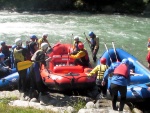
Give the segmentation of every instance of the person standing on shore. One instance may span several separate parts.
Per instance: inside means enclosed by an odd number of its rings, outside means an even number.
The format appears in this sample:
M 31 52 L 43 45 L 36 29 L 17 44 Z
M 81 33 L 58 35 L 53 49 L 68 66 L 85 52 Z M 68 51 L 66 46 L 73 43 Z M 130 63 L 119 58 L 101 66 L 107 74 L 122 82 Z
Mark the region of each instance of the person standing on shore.
M 28 46 L 28 50 L 30 51 L 31 57 L 32 57 L 34 53 L 38 50 L 38 45 L 37 40 L 38 40 L 37 36 L 33 34 L 33 35 L 30 36 L 30 40 Z
M 46 87 L 43 82 L 40 74 L 40 70 L 42 63 L 46 68 L 46 61 L 47 61 L 51 58 L 47 58 L 46 60 L 46 52 L 49 46 L 48 43 L 42 43 L 41 45 L 41 49 L 37 50 L 34 54 L 31 59 L 31 61 L 35 62 L 34 63 L 31 69 L 31 73 L 32 71 L 33 73 L 30 78 L 31 82 L 31 86 L 30 86 L 32 91 L 36 89 L 37 89 L 37 90 L 39 94 L 40 103 L 43 104 L 45 104 L 45 99 L 42 98 L 45 96 L 47 96 L 46 89 L 45 91 Z
M 101 58 L 100 61 L 100 65 L 97 65 L 88 75 L 88 77 L 90 77 L 96 74 L 97 75 L 96 84 L 98 87 L 98 91 L 100 94 L 100 96 L 104 98 L 106 96 L 107 90 L 107 82 L 106 84 L 102 86 L 101 83 L 103 79 L 104 73 L 108 68 L 108 66 L 106 64 L 106 58 Z
M 15 41 L 16 47 L 14 50 L 13 54 L 14 58 L 15 65 L 17 68 L 17 63 L 20 62 L 27 60 L 26 59 L 27 54 L 28 50 L 27 49 L 22 47 L 22 40 L 19 38 L 18 37 Z M 27 85 L 26 87 L 27 83 L 27 75 L 26 77 L 27 73 L 27 69 L 21 70 L 20 71 L 17 69 L 19 74 L 19 78 L 18 87 L 19 92 L 24 93 L 24 96 L 23 97 L 27 96 Z
M 106 84 L 106 82 L 108 79 L 109 74 L 113 72 L 113 76 L 112 76 L 110 88 L 111 88 L 112 100 L 112 104 L 113 110 L 114 110 L 118 111 L 118 109 L 116 105 L 117 100 L 118 96 L 118 90 L 121 96 L 120 101 L 119 111 L 124 111 L 123 110 L 126 99 L 127 87 L 128 82 L 130 79 L 130 75 L 129 60 L 127 59 L 123 59 L 121 63 L 118 65 L 111 66 L 105 71 L 104 76 L 102 83 L 102 86 Z
M 45 42 L 46 43 L 48 44 L 51 49 L 51 47 L 49 41 L 47 40 L 48 36 L 48 34 L 47 33 L 43 33 L 42 38 L 38 39 L 38 46 L 40 50 L 41 48 L 41 44 Z
M 95 33 L 91 31 L 90 33 L 89 31 L 89 35 L 91 39 L 89 40 L 86 36 L 86 39 L 90 45 L 90 48 L 92 52 L 93 61 L 96 62 L 97 58 L 96 56 L 99 49 L 99 38 L 94 34 Z

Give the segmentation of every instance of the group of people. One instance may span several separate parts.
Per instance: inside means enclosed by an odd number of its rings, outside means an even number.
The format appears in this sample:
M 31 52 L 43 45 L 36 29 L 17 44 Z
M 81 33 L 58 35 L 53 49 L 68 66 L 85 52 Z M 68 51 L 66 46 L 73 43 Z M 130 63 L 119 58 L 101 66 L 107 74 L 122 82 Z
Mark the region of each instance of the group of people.
M 109 68 L 106 64 L 106 58 L 101 58 L 100 61 L 100 65 L 98 65 L 87 75 L 90 77 L 94 75 L 95 74 L 97 74 L 96 84 L 98 87 L 98 89 L 99 93 L 103 93 L 101 95 L 101 97 L 105 97 L 107 92 L 107 88 L 108 76 L 112 76 L 111 80 L 111 84 L 109 90 L 112 97 L 112 104 L 113 110 L 118 111 L 123 111 L 124 105 L 126 100 L 127 86 L 128 82 L 129 84 L 130 79 L 130 75 L 133 75 L 137 73 L 134 73 L 134 66 L 132 62 L 127 59 L 122 59 L 122 61 L 120 62 L 113 62 Z M 120 99 L 120 104 L 119 109 L 116 104 L 118 97 L 118 93 L 119 91 L 121 96 Z
M 42 38 L 39 38 L 39 40 L 35 34 L 31 35 L 29 41 L 26 41 L 26 45 L 24 48 L 22 45 L 23 42 L 21 38 L 19 38 L 15 39 L 15 46 L 10 46 L 6 45 L 6 42 L 2 41 L 1 40 L 0 59 L 0 74 L 3 73 L 3 75 L 8 75 L 10 71 L 13 67 L 10 65 L 13 59 L 14 65 L 14 66 L 17 70 L 19 74 L 19 78 L 18 87 L 19 92 L 23 94 L 22 95 L 23 99 L 26 99 L 33 98 L 32 91 L 33 93 L 36 89 L 37 90 L 39 97 L 47 95 L 46 90 L 47 88 L 42 81 L 42 79 L 40 75 L 40 68 L 42 64 L 44 64 L 46 68 L 46 61 L 50 60 L 50 58 L 47 58 L 46 54 L 49 48 L 50 49 L 52 50 L 52 48 L 48 40 L 47 39 L 48 35 L 47 33 L 43 33 Z M 75 64 L 79 65 L 88 66 L 89 66 L 89 56 L 87 51 L 84 47 L 84 44 L 80 41 L 78 36 L 75 36 L 74 39 L 73 48 L 73 52 L 69 53 L 70 57 L 75 59 Z M 93 61 L 96 62 L 96 55 L 98 51 L 99 47 L 96 36 L 93 32 L 89 32 L 89 36 L 91 39 L 90 41 L 87 37 L 86 39 L 91 46 L 92 47 L 90 47 L 93 53 L 92 55 L 93 57 Z M 19 70 L 17 66 L 18 63 L 20 62 L 27 61 L 25 60 L 29 60 L 33 62 L 33 64 L 30 69 L 29 73 L 27 73 L 27 69 Z M 8 58 L 8 65 L 6 64 L 5 66 L 5 62 Z M 10 51 L 10 48 L 12 48 L 12 51 Z M 10 59 L 10 55 L 12 59 Z M 29 76 L 26 75 L 29 74 Z
M 10 71 L 13 67 L 10 65 L 13 59 L 14 65 L 14 66 L 17 70 L 19 74 L 18 89 L 21 94 L 22 92 L 22 99 L 26 99 L 30 96 L 29 93 L 30 91 L 32 94 L 33 88 L 39 92 L 37 93 L 41 96 L 46 94 L 45 93 L 43 90 L 45 86 L 44 85 L 41 78 L 39 69 L 40 69 L 41 64 L 47 65 L 46 64 L 46 60 L 49 60 L 44 58 L 46 58 L 46 52 L 48 48 L 52 49 L 51 48 L 50 44 L 47 39 L 48 35 L 47 33 L 43 33 L 43 34 L 42 38 L 37 39 L 36 35 L 31 35 L 29 41 L 26 41 L 26 47 L 23 47 L 22 44 L 23 42 L 21 38 L 19 38 L 15 39 L 15 46 L 13 47 L 5 45 L 7 44 L 3 41 L 1 41 L 0 58 L 0 75 L 8 75 Z M 22 62 L 27 60 L 30 60 L 34 62 L 30 70 L 29 77 L 27 75 L 27 69 L 19 70 L 17 66 L 17 63 Z M 5 63 L 8 58 L 8 65 L 6 64 Z M 8 50 L 12 47 L 12 51 Z M 10 58 L 11 55 L 11 60 Z
M 29 77 L 30 85 L 28 83 L 27 73 L 27 69 L 22 70 L 18 70 L 19 75 L 18 90 L 23 93 L 23 97 L 26 98 L 26 97 L 33 98 L 32 92 L 34 92 L 34 90 L 37 90 L 41 102 L 44 103 L 41 97 L 47 95 L 46 89 L 47 89 L 43 82 L 42 83 L 42 79 L 40 75 L 40 67 L 42 64 L 46 66 L 46 61 L 50 60 L 52 58 L 47 58 L 46 55 L 47 50 L 52 48 L 50 44 L 47 39 L 48 35 L 48 34 L 44 33 L 42 37 L 43 38 L 38 39 L 35 34 L 30 36 L 30 41 L 26 41 L 26 48 L 22 47 L 22 40 L 19 38 L 15 39 L 15 46 L 13 49 L 13 54 L 15 67 L 18 68 L 16 63 L 28 60 L 30 60 L 34 62 L 30 69 Z M 114 110 L 118 110 L 116 104 L 117 100 L 118 92 L 119 91 L 121 95 L 119 111 L 123 111 L 124 106 L 126 98 L 127 86 L 127 84 L 130 79 L 130 71 L 132 70 L 133 73 L 133 69 L 131 69 L 131 63 L 128 59 L 124 59 L 120 62 L 112 63 L 113 64 L 109 67 L 106 63 L 107 62 L 106 58 L 100 58 L 100 65 L 98 65 L 88 74 L 88 78 L 96 74 L 97 76 L 96 80 L 96 84 L 98 88 L 99 93 L 102 93 L 102 96 L 105 97 L 107 92 L 107 86 L 108 76 L 113 73 L 113 75 L 111 81 L 110 90 L 112 97 L 112 106 Z M 80 41 L 78 36 L 74 36 L 73 48 L 73 52 L 69 53 L 70 57 L 75 59 L 75 64 L 77 64 L 85 66 L 89 66 L 89 56 L 87 51 L 84 47 L 84 44 Z M 11 69 L 10 65 L 6 66 L 3 64 L 5 60 L 3 59 L 9 59 L 11 53 L 8 49 L 12 47 L 11 46 L 7 46 L 5 42 L 1 40 L 0 58 L 0 73 L 3 66 L 3 70 L 8 70 L 7 72 L 11 70 Z M 97 58 L 96 56 L 99 49 L 99 40 L 93 32 L 89 32 L 90 41 L 87 37 L 86 39 L 90 45 L 90 47 L 92 54 L 93 61 L 96 62 Z M 2 60 L 3 62 L 2 64 L 1 62 Z

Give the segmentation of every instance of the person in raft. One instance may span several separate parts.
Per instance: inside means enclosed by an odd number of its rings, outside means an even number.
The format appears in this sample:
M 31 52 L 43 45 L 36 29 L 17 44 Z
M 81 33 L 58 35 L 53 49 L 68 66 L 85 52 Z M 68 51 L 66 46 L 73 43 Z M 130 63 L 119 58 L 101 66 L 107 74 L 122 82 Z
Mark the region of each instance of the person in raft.
M 74 36 L 73 49 L 72 55 L 73 54 L 74 55 L 78 53 L 80 49 L 79 50 L 78 44 L 81 43 L 83 43 L 79 40 L 79 36 Z
M 79 51 L 76 55 L 70 54 L 70 57 L 74 59 L 75 59 L 75 63 L 74 61 L 75 65 L 89 66 L 89 60 L 90 62 L 89 58 L 88 53 L 84 47 L 84 44 L 83 43 L 79 43 L 78 45 Z
M 10 74 L 11 70 L 11 68 L 8 68 L 10 67 L 6 65 L 4 60 L 5 56 L 3 53 L 0 53 L 0 78 L 5 77 L 5 76 Z
M 47 94 L 46 90 L 47 88 L 44 84 L 41 77 L 40 72 L 40 68 L 42 64 L 46 67 L 46 61 L 50 60 L 50 58 L 46 59 L 46 52 L 49 46 L 49 44 L 47 43 L 42 43 L 41 45 L 41 49 L 37 50 L 34 54 L 31 59 L 32 62 L 33 60 L 34 64 L 32 65 L 31 72 L 32 72 L 34 73 L 32 77 L 31 78 L 31 84 L 30 88 L 31 86 L 33 92 L 34 89 L 38 89 L 37 90 L 39 94 L 39 97 L 38 95 L 41 104 L 47 104 L 44 98 L 46 97 L 44 96 L 48 97 Z M 49 100 L 48 98 L 47 100 Z
M 90 43 L 92 53 L 93 61 L 96 62 L 97 58 L 96 56 L 99 49 L 99 38 L 94 34 L 95 33 L 91 31 L 90 33 L 89 31 L 90 41 L 86 36 L 86 41 L 87 39 L 88 43 Z
M 112 100 L 112 104 L 113 110 L 118 111 L 118 109 L 116 105 L 117 100 L 118 96 L 118 90 L 121 96 L 120 102 L 119 111 L 123 111 L 124 105 L 126 100 L 127 86 L 127 85 L 130 80 L 130 76 L 129 61 L 128 59 L 123 59 L 121 63 L 119 65 L 115 65 L 115 68 L 113 65 L 111 66 L 105 71 L 104 76 L 102 83 L 102 87 L 103 86 L 107 83 L 106 82 L 108 79 L 109 74 L 113 72 L 113 76 L 112 76 L 110 88 L 111 88 Z
M 1 52 L 5 55 L 4 61 L 5 60 L 7 65 L 11 68 L 11 61 L 10 57 L 11 53 L 10 48 L 12 48 L 12 46 L 6 45 L 7 44 L 3 41 L 0 42 L 1 46 L 0 51 Z M 7 60 L 7 61 L 6 62 L 6 60 Z
M 150 70 L 150 38 L 148 39 L 147 48 L 148 52 L 146 56 L 146 59 L 148 63 L 148 67 Z
M 96 74 L 97 75 L 96 84 L 98 87 L 98 91 L 100 95 L 100 97 L 104 98 L 106 96 L 107 90 L 107 83 L 103 86 L 102 87 L 101 83 L 103 79 L 104 73 L 108 68 L 108 66 L 106 64 L 106 58 L 101 58 L 100 61 L 100 65 L 97 65 L 88 75 L 88 77 L 90 77 Z

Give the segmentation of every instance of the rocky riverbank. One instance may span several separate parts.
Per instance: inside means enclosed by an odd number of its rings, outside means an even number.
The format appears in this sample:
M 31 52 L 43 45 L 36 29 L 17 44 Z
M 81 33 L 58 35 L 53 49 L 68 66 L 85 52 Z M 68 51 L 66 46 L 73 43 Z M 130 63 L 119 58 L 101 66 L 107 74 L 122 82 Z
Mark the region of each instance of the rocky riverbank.
M 26 101 L 19 100 L 20 96 L 20 92 L 19 94 L 18 90 L 13 90 L 15 91 L 4 91 L 0 92 L 0 98 L 4 98 L 15 97 L 18 99 L 16 100 L 14 100 L 9 103 L 10 106 L 30 107 L 41 110 L 49 110 L 58 113 L 101 113 L 99 112 L 106 113 L 118 113 L 118 111 L 114 111 L 111 106 L 111 101 L 106 99 L 99 99 L 96 101 L 95 101 L 91 98 L 84 96 L 69 96 L 64 94 L 56 93 L 49 93 L 50 99 L 51 100 L 47 100 L 48 102 L 48 104 L 46 105 L 42 105 L 38 102 Z M 126 104 L 123 112 L 126 113 L 131 113 L 131 111 L 130 109 Z M 85 103 L 85 105 L 82 109 L 81 107 L 78 111 L 76 108 L 77 104 L 78 105 Z M 137 111 L 135 112 L 137 113 Z

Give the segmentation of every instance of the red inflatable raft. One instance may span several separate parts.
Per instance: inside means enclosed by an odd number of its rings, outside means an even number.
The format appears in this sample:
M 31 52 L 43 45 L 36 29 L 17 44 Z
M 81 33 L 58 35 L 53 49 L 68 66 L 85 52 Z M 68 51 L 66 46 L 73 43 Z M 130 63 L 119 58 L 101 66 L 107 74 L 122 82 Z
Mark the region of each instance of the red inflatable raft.
M 80 65 L 74 65 L 74 59 L 71 59 L 68 54 L 72 48 L 71 49 L 71 45 L 67 44 L 57 44 L 57 46 L 53 47 L 53 52 L 47 55 L 52 58 L 47 64 L 49 65 L 48 68 L 49 66 L 48 71 L 44 66 L 44 64 L 41 68 L 41 73 L 42 79 L 45 85 L 48 86 L 49 89 L 54 90 L 60 91 L 73 90 L 85 90 L 91 88 L 95 85 L 95 77 L 88 78 L 87 75 L 92 69 L 93 68 L 85 67 L 84 67 Z

